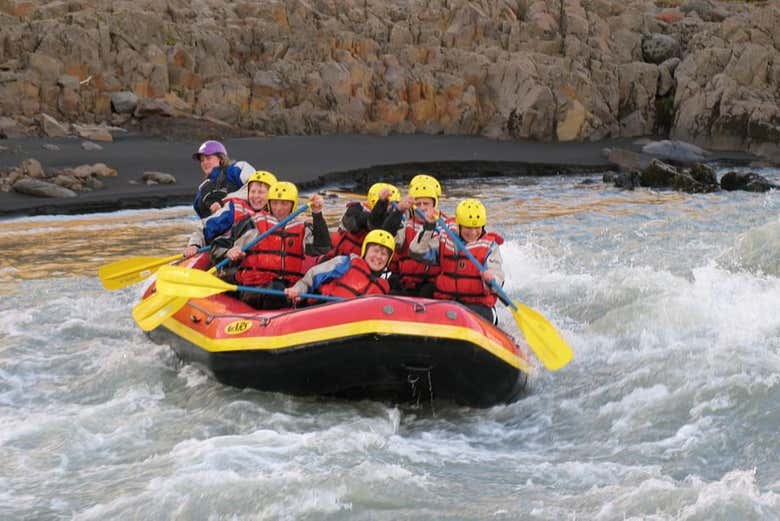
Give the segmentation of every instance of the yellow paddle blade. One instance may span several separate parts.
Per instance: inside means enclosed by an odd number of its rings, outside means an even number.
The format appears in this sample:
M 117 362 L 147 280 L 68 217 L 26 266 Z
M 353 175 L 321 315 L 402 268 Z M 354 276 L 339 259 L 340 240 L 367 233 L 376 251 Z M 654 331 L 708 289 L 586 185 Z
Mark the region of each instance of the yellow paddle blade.
M 514 302 L 515 308 L 510 308 L 519 327 L 522 331 L 528 344 L 535 354 L 548 370 L 555 371 L 567 365 L 573 357 L 573 350 L 560 335 L 551 323 L 542 315 L 533 309 L 519 302 Z
M 225 282 L 208 272 L 177 266 L 165 266 L 159 269 L 157 280 L 157 291 L 163 294 L 171 296 L 193 298 L 202 298 L 227 291 L 234 290 L 237 286 Z
M 159 269 L 159 267 L 181 259 L 183 255 L 175 255 L 168 257 L 134 257 L 110 263 L 100 267 L 98 273 L 100 279 L 104 287 L 108 290 L 114 290 L 123 288 L 137 283 L 148 277 Z
M 145 331 L 149 331 L 154 329 L 184 306 L 189 299 L 185 297 L 173 297 L 159 293 L 155 293 L 133 307 L 132 315 L 137 324 Z

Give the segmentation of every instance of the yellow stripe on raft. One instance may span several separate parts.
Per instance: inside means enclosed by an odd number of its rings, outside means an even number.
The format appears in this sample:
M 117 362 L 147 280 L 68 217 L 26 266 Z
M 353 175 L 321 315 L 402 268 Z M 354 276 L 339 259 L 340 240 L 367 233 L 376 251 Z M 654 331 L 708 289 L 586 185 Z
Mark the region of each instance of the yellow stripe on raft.
M 370 320 L 291 333 L 285 335 L 214 339 L 204 335 L 186 326 L 177 320 L 170 318 L 162 324 L 174 333 L 209 352 L 219 352 L 253 350 L 273 350 L 294 347 L 299 345 L 331 341 L 347 337 L 371 334 L 385 335 L 398 334 L 412 336 L 444 338 L 454 340 L 466 341 L 479 346 L 511 366 L 526 373 L 531 373 L 531 368 L 527 361 L 505 349 L 502 345 L 466 327 L 441 325 L 425 323 L 377 320 Z

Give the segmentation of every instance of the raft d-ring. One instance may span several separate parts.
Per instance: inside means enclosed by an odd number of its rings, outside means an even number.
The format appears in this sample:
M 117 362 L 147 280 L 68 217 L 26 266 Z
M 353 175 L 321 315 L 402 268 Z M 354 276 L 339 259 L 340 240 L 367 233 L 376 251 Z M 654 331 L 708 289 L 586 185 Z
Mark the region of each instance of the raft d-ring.
M 189 316 L 191 322 L 195 323 L 199 323 L 201 320 L 201 318 L 193 314 L 191 314 L 190 317 Z
M 416 302 L 413 305 L 414 312 L 421 313 L 426 311 L 426 306 L 423 304 Z
M 270 318 L 268 317 L 262 317 L 261 322 L 261 326 L 263 327 L 267 327 L 270 323 Z

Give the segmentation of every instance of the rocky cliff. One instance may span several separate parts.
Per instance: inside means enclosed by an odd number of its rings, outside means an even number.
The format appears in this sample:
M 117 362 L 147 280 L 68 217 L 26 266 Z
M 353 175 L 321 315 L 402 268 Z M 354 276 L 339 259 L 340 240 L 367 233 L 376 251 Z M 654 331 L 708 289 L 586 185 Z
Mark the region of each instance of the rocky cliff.
M 711 148 L 744 149 L 780 160 L 780 7 L 777 2 L 740 2 L 620 0 L 265 0 L 261 2 L 220 0 L 140 0 L 107 2 L 95 0 L 0 0 L 0 133 L 39 132 L 59 134 L 58 122 L 131 126 L 145 119 L 199 120 L 259 134 L 414 133 L 477 134 L 495 138 L 565 141 L 661 134 Z

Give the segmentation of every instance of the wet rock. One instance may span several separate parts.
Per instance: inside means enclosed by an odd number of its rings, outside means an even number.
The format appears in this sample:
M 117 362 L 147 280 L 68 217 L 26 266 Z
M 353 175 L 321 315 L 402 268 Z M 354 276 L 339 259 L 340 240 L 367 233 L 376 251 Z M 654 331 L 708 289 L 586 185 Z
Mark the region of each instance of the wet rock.
M 53 152 L 59 151 L 61 150 L 59 146 L 55 144 L 46 143 L 42 145 L 42 148 L 49 151 L 55 151 Z
M 637 187 L 641 186 L 641 176 L 640 172 L 636 171 L 629 172 L 621 172 L 614 176 L 613 181 L 614 185 L 619 188 L 623 188 L 629 190 L 633 190 Z
M 710 184 L 699 181 L 689 172 L 685 172 L 671 165 L 664 163 L 657 159 L 653 159 L 648 167 L 641 172 L 641 185 L 654 188 L 669 188 L 688 193 L 708 193 L 720 190 L 720 187 L 716 184 Z M 701 172 L 696 174 L 706 179 L 706 172 Z
M 147 184 L 175 184 L 176 180 L 174 176 L 170 174 L 161 172 L 152 171 L 148 171 L 143 173 L 142 180 Z
M 689 174 L 697 181 L 705 185 L 711 185 L 719 189 L 719 185 L 715 171 L 711 168 L 704 164 L 699 163 L 690 168 Z
M 741 190 L 752 192 L 765 192 L 774 189 L 780 189 L 780 186 L 772 183 L 762 176 L 755 173 L 740 173 L 732 171 L 723 175 L 720 181 L 720 185 L 723 189 L 728 191 Z
M 59 198 L 68 197 L 76 197 L 77 193 L 70 189 L 48 182 L 30 178 L 23 178 L 16 181 L 12 186 L 13 190 L 19 193 L 39 197 Z

